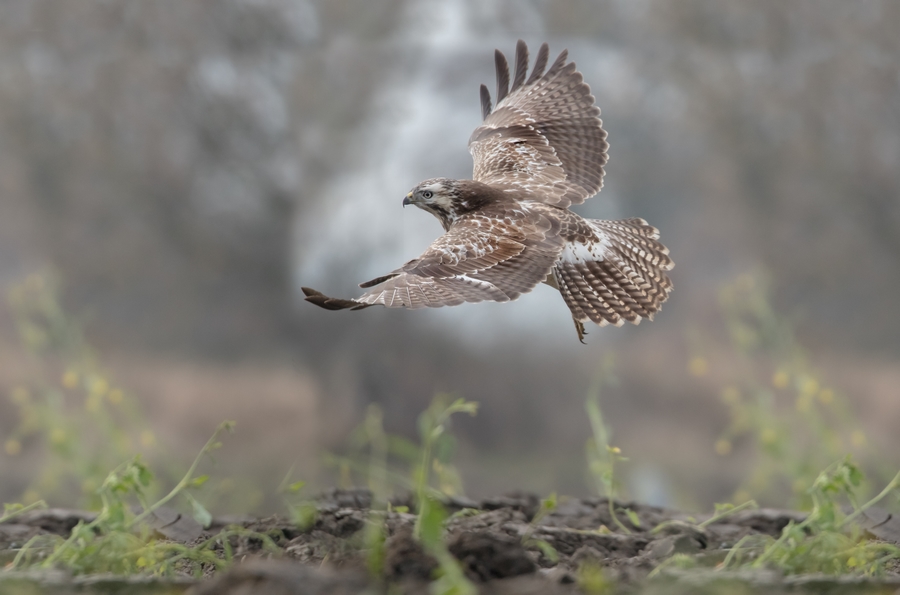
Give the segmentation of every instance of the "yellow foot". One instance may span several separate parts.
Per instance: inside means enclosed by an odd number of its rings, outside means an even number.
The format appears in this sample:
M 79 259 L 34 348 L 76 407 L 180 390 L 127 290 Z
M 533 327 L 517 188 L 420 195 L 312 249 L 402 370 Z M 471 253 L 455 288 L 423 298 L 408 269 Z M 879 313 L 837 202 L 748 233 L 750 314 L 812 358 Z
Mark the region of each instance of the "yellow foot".
M 583 323 L 579 320 L 572 318 L 575 325 L 579 340 L 582 344 L 586 344 L 584 338 L 586 334 L 587 334 Z

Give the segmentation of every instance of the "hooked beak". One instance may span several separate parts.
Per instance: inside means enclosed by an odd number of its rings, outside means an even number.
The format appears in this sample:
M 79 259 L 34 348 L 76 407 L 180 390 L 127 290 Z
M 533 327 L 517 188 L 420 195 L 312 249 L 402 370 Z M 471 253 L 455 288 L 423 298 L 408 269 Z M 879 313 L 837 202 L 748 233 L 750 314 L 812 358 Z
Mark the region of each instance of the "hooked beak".
M 403 200 L 402 202 L 402 206 L 404 207 L 410 204 L 413 204 L 413 193 L 409 192 Z

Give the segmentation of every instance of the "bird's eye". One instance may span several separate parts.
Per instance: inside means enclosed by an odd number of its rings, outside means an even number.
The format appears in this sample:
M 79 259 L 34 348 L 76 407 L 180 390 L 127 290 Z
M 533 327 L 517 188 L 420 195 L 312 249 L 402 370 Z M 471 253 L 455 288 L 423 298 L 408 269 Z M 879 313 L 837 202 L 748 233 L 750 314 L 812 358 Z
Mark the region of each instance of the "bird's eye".
M 428 199 L 432 198 L 433 194 L 433 192 L 429 190 L 427 190 L 423 192 L 422 195 L 425 199 Z

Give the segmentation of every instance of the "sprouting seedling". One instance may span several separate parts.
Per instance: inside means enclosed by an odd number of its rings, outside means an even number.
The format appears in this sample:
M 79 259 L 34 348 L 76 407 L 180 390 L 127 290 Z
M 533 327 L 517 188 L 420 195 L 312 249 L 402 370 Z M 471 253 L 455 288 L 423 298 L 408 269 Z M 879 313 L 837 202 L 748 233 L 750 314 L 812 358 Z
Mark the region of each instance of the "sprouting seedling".
M 379 406 L 373 404 L 369 406 L 363 426 L 370 452 L 368 467 L 368 483 L 372 498 L 367 526 L 365 530 L 364 541 L 367 551 L 367 565 L 370 575 L 377 580 L 381 579 L 384 565 L 386 532 L 385 523 L 388 506 L 388 438 L 383 428 L 383 412 Z
M 614 503 L 616 487 L 615 463 L 628 461 L 621 453 L 620 448 L 609 445 L 609 433 L 603 421 L 598 395 L 599 389 L 591 391 L 585 405 L 593 435 L 586 445 L 586 454 L 588 461 L 588 466 L 598 492 L 604 495 L 608 501 L 609 513 L 614 523 L 626 534 L 632 533 L 619 519 L 615 511 Z
M 550 494 L 547 498 L 542 499 L 539 509 L 530 522 L 522 537 L 522 544 L 525 546 L 533 546 L 538 548 L 544 556 L 555 563 L 559 560 L 559 555 L 557 551 L 550 543 L 544 540 L 531 537 L 537 528 L 540 521 L 548 515 L 555 511 L 558 505 L 558 498 L 556 492 Z
M 155 511 L 167 503 L 190 487 L 199 487 L 207 480 L 208 476 L 195 477 L 194 475 L 199 464 L 203 458 L 222 446 L 219 437 L 222 432 L 232 432 L 235 425 L 234 421 L 225 421 L 220 424 L 195 459 L 183 477 L 169 493 L 155 503 L 145 508 L 143 512 L 133 519 L 130 524 L 131 528 L 144 520 Z M 195 507 L 200 505 L 193 499 L 192 503 Z
M 428 490 L 430 483 L 431 470 L 434 466 L 433 453 L 436 444 L 445 434 L 451 416 L 457 413 L 467 413 L 473 416 L 477 414 L 478 404 L 460 398 L 445 406 L 443 398 L 438 395 L 427 410 L 420 415 L 418 422 L 421 445 L 421 453 L 418 465 L 413 472 L 417 502 L 420 508 L 429 497 Z M 418 538 L 421 533 L 421 510 L 415 525 L 415 534 Z
M 444 528 L 447 515 L 443 506 L 436 500 L 426 496 L 424 500 L 419 502 L 419 513 L 417 519 L 418 537 L 423 546 L 438 562 L 440 570 L 440 575 L 430 586 L 431 593 L 435 595 L 475 595 L 479 591 L 466 577 L 459 563 L 449 551 L 444 541 Z

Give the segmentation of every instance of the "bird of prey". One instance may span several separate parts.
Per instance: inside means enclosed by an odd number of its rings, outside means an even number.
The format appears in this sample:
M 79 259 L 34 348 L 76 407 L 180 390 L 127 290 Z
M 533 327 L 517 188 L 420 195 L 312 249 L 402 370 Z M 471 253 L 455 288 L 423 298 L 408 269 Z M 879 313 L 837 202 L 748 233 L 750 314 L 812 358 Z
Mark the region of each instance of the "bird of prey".
M 518 41 L 512 79 L 505 55 L 496 50 L 497 102 L 493 108 L 489 90 L 482 84 L 480 93 L 483 122 L 471 135 L 468 146 L 474 160 L 473 180 L 434 178 L 421 182 L 406 195 L 401 204 L 414 205 L 437 216 L 446 231 L 419 256 L 394 271 L 359 285 L 368 290 L 356 299 L 332 298 L 310 288 L 302 288 L 307 301 L 329 310 L 357 310 L 375 305 L 409 308 L 453 306 L 468 302 L 510 302 L 544 282 L 559 290 L 572 315 L 580 342 L 584 342 L 584 322 L 589 320 L 601 326 L 652 319 L 673 288 L 666 272 L 674 266 L 666 247 L 659 242 L 659 231 L 642 219 L 607 220 L 587 219 L 567 209 L 596 194 L 602 187 L 608 145 L 594 96 L 565 50 L 547 69 L 549 49 L 546 43 L 540 47 L 533 70 L 528 74 L 528 48 L 522 40 Z

